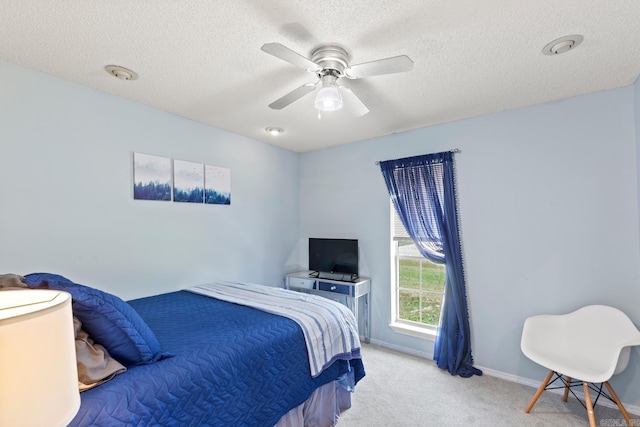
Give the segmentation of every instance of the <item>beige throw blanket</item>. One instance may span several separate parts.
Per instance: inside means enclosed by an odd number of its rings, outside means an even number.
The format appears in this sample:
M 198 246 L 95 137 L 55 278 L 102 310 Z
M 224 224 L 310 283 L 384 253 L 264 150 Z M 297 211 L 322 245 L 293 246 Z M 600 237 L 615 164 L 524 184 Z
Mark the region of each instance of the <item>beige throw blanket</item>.
M 16 274 L 0 274 L 0 290 L 5 289 L 7 290 L 12 289 L 24 289 L 24 288 L 28 289 L 28 286 L 24 282 L 24 277 Z
M 93 342 L 85 331 L 81 329 L 81 323 L 75 316 L 72 321 L 74 321 L 76 353 L 78 374 L 78 385 L 80 391 L 84 391 L 101 384 L 111 379 L 117 374 L 125 372 L 126 368 L 110 356 L 107 350 L 102 346 Z

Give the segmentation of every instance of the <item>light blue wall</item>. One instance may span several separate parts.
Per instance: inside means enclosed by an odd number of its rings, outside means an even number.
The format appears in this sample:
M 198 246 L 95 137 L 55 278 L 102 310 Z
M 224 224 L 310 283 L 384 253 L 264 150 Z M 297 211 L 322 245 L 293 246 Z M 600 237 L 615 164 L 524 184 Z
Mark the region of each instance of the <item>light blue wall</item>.
M 286 263 L 296 245 L 298 232 L 298 154 L 188 120 L 14 65 L 0 62 L 0 233 L 0 272 L 27 273 L 37 271 L 54 272 L 116 294 L 126 299 L 158 293 L 212 280 L 238 279 L 281 285 Z M 232 206 L 198 205 L 167 202 L 137 201 L 132 199 L 132 152 L 140 152 L 231 168 Z
M 301 216 L 299 248 L 307 237 L 348 237 L 360 239 L 362 274 L 372 277 L 373 340 L 432 354 L 434 343 L 394 333 L 390 328 L 390 275 L 389 200 L 376 161 L 459 148 L 462 152 L 456 155 L 460 216 L 467 279 L 474 359 L 477 365 L 514 376 L 541 381 L 545 371 L 521 355 L 519 343 L 524 318 L 538 313 L 564 313 L 590 303 L 613 304 L 626 312 L 640 325 L 640 264 L 635 124 L 634 119 L 634 87 L 628 87 L 418 130 L 303 154 L 300 161 Z M 640 360 L 636 351 L 627 374 L 615 380 L 623 401 L 636 405 L 640 404 Z M 301 264 L 307 262 L 301 250 Z

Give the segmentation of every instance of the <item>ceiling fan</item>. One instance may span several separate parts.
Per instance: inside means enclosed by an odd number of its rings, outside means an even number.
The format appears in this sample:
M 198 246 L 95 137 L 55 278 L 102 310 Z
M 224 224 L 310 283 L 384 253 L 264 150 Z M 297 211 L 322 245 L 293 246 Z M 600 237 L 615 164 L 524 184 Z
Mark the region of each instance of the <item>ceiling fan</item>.
M 313 51 L 310 59 L 299 54 L 279 43 L 274 43 L 263 44 L 261 50 L 314 74 L 318 77 L 317 81 L 304 84 L 268 105 L 273 109 L 280 110 L 313 91 L 321 84 L 321 88 L 316 95 L 315 106 L 320 111 L 333 111 L 342 108 L 343 104 L 342 95 L 346 98 L 345 106 L 356 116 L 360 117 L 368 113 L 369 109 L 353 92 L 350 88 L 338 84 L 338 80 L 344 77 L 354 79 L 410 71 L 413 67 L 413 62 L 406 54 L 349 66 L 349 56 L 344 48 L 333 45 L 322 45 Z

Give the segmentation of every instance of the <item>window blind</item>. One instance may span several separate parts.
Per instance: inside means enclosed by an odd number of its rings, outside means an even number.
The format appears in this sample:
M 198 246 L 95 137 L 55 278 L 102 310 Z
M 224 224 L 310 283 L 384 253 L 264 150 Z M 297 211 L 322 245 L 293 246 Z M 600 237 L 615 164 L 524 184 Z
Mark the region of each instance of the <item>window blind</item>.
M 391 207 L 393 218 L 393 240 L 397 241 L 400 240 L 411 240 L 409 235 L 401 221 L 397 212 L 392 203 L 391 202 Z

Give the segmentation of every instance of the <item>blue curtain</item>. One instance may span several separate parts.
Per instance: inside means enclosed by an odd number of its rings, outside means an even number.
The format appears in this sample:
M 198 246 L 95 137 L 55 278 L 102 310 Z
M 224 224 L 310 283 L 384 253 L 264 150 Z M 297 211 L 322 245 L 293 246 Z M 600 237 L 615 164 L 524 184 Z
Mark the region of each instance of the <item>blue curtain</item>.
M 380 162 L 380 167 L 394 206 L 408 233 L 424 257 L 435 263 L 444 263 L 446 267 L 444 303 L 441 312 L 441 318 L 435 343 L 434 358 L 440 368 L 448 370 L 451 374 L 466 377 L 481 375 L 482 371 L 473 367 L 465 283 L 460 242 L 458 228 L 455 186 L 452 151 Z

